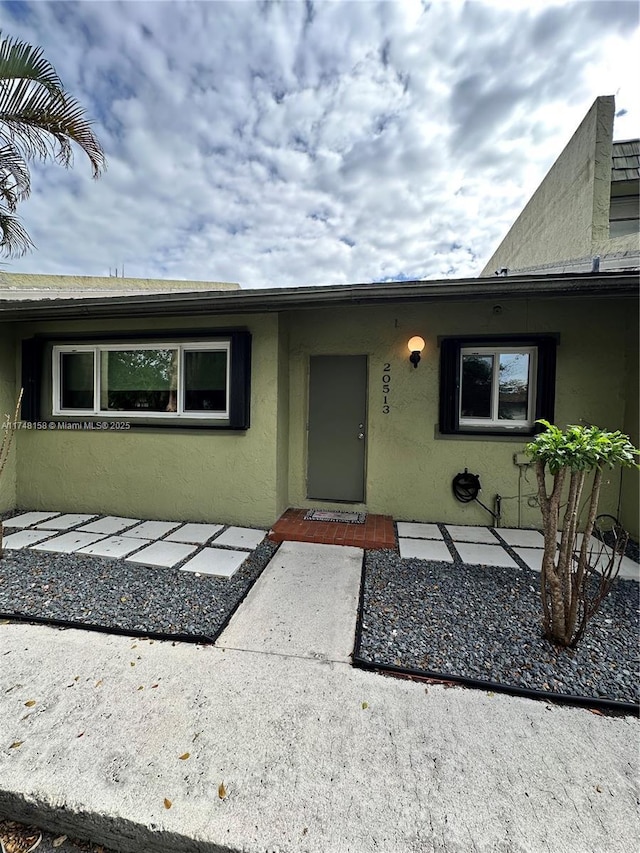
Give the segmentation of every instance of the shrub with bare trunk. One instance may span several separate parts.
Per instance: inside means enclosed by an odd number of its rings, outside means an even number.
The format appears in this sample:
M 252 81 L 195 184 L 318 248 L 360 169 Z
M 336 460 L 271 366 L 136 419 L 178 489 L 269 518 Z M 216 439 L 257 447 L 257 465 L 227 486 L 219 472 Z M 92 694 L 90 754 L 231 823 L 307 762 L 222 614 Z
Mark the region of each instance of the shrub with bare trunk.
M 600 429 L 595 426 L 570 426 L 564 431 L 544 420 L 539 420 L 547 428 L 525 447 L 535 464 L 545 541 L 541 575 L 541 594 L 544 635 L 553 642 L 565 646 L 575 646 L 583 635 L 588 621 L 593 616 L 608 593 L 617 574 L 626 543 L 626 537 L 619 537 L 611 550 L 594 544 L 592 537 L 596 520 L 604 467 L 637 467 L 638 452 L 625 434 Z M 581 545 L 577 547 L 580 522 L 580 508 L 587 476 L 593 473 L 593 481 L 585 503 L 587 512 Z M 568 490 L 559 547 L 558 532 L 563 491 Z M 546 478 L 547 470 L 553 477 L 553 486 L 548 493 Z
M 0 480 L 1 480 L 10 452 L 18 422 L 23 392 L 21 388 L 17 401 L 12 420 L 10 414 L 5 414 L 2 426 L 2 439 L 0 442 Z M 3 554 L 3 526 L 1 518 L 0 521 L 0 559 Z

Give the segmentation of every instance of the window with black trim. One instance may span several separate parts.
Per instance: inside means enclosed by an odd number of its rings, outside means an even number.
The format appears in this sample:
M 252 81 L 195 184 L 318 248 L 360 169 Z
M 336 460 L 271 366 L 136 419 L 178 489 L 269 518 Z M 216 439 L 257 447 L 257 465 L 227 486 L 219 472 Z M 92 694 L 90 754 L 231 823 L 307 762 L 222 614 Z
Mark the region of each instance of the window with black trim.
M 441 341 L 440 390 L 440 433 L 533 434 L 536 430 L 536 419 L 543 418 L 553 421 L 555 389 L 555 358 L 556 338 L 551 336 L 523 336 L 491 338 L 477 337 L 446 338 Z
M 38 336 L 24 340 L 22 346 L 23 419 L 28 421 L 51 420 L 127 420 L 132 426 L 246 430 L 250 426 L 251 334 L 245 330 L 194 330 L 190 331 L 125 333 L 109 332 L 92 335 Z
M 54 346 L 52 354 L 53 370 L 52 415 L 117 415 L 121 417 L 188 418 L 227 419 L 229 415 L 229 342 L 190 342 L 186 343 L 140 343 Z

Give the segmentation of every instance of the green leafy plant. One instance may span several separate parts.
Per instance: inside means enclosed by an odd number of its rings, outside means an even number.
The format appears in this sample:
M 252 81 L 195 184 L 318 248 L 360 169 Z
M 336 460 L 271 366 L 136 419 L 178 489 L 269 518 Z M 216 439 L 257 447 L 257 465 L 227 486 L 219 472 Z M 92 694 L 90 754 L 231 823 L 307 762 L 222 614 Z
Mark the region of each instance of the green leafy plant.
M 604 467 L 637 467 L 638 451 L 627 436 L 619 431 L 612 432 L 593 426 L 570 426 L 564 431 L 545 420 L 539 420 L 546 429 L 524 448 L 535 464 L 545 541 L 541 575 L 541 591 L 544 635 L 550 640 L 563 646 L 575 646 L 583 635 L 588 621 L 595 613 L 615 580 L 624 548 L 614 547 L 607 560 L 597 571 L 595 565 L 602 556 L 603 548 L 594 561 L 591 539 L 595 524 Z M 587 514 L 580 549 L 576 547 L 580 521 L 580 507 L 587 475 L 592 473 L 594 478 L 586 500 Z M 567 485 L 568 489 L 559 548 L 557 542 L 562 494 Z M 547 492 L 546 470 L 553 476 L 553 488 Z M 595 593 L 590 594 L 590 589 L 595 581 Z

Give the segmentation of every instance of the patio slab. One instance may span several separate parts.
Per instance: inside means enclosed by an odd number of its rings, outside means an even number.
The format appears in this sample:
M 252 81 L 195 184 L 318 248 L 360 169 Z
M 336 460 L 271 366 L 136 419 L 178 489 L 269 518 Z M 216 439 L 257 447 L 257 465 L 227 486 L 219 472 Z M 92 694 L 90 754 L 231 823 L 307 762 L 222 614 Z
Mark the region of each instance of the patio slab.
M 513 528 L 498 528 L 496 531 L 498 535 L 508 543 L 511 547 L 532 548 L 544 548 L 544 537 L 538 530 Z
M 267 531 L 251 528 L 231 526 L 215 539 L 215 544 L 227 546 L 234 548 L 248 549 L 250 550 L 254 548 L 263 540 L 266 535 Z
M 60 530 L 66 530 L 96 518 L 96 514 L 85 514 L 67 513 L 42 522 L 34 526 L 41 529 Z
M 103 538 L 103 534 L 93 534 L 71 531 L 61 535 L 40 543 L 34 545 L 33 550 L 57 553 L 72 553 Z
M 79 528 L 82 532 L 97 533 L 102 533 L 108 535 L 112 535 L 117 534 L 128 528 L 140 524 L 140 519 L 136 519 L 111 516 L 105 516 L 87 524 Z
M 28 527 L 59 515 L 59 512 L 52 512 L 30 511 L 3 521 L 3 527 Z
M 172 541 L 193 544 L 203 544 L 213 537 L 217 533 L 223 529 L 223 525 L 219 524 L 191 523 L 187 523 L 172 533 L 165 537 L 165 541 Z
M 249 554 L 245 551 L 237 551 L 218 548 L 205 548 L 197 554 L 181 567 L 181 571 L 185 571 L 222 578 L 231 578 L 238 570 Z
M 439 541 L 424 539 L 399 538 L 399 549 L 401 558 L 406 559 L 413 558 L 453 563 L 453 559 L 443 539 Z
M 446 529 L 454 542 L 473 542 L 491 544 L 497 544 L 498 540 L 489 528 L 479 526 L 465 525 L 451 525 L 447 524 Z
M 185 544 L 167 542 L 163 540 L 155 542 L 142 550 L 131 556 L 126 558 L 126 562 L 137 564 L 150 567 L 158 567 L 171 568 L 184 560 L 197 549 L 197 546 Z
M 504 548 L 499 544 L 493 545 L 478 543 L 455 543 L 455 547 L 463 562 L 470 565 L 481 565 L 507 567 L 516 567 L 517 564 Z
M 3 537 L 3 547 L 9 549 L 20 549 L 34 545 L 51 536 L 53 531 L 20 530 L 17 532 Z
M 406 522 L 397 522 L 398 537 L 425 539 L 442 540 L 442 534 L 436 524 L 432 523 Z
M 543 549 L 535 548 L 514 548 L 515 552 L 519 555 L 530 568 L 537 572 L 541 572 L 542 563 Z M 634 580 L 640 582 L 640 564 L 623 555 L 618 574 L 619 578 L 627 580 Z
M 112 536 L 108 538 L 100 540 L 94 543 L 78 549 L 78 553 L 108 558 L 112 558 L 116 559 L 124 557 L 145 546 L 151 544 L 151 540 L 145 540 L 133 537 L 117 536 Z
M 544 548 L 527 548 L 515 547 L 514 550 L 526 564 L 529 568 L 537 572 L 541 572 L 542 564 L 542 560 L 544 552 Z
M 640 565 L 628 557 L 624 556 L 622 559 L 619 571 L 618 576 L 625 579 L 631 579 L 636 581 L 640 581 Z
M 146 521 L 127 531 L 127 536 L 130 537 L 155 540 L 153 539 L 159 539 L 180 526 L 181 522 Z

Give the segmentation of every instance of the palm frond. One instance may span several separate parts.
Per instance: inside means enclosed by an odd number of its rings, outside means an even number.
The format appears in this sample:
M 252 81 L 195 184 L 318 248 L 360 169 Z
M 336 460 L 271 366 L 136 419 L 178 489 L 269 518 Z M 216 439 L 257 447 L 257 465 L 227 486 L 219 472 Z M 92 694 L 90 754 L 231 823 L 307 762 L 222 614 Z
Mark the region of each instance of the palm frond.
M 54 68 L 43 55 L 42 48 L 32 46 L 16 38 L 3 37 L 0 30 L 0 81 L 9 80 L 32 80 L 44 87 L 52 94 L 63 92 L 62 82 Z
M 0 30 L 0 256 L 21 256 L 34 245 L 15 214 L 18 202 L 28 197 L 30 190 L 30 174 L 26 161 L 38 158 L 42 160 L 54 159 L 68 168 L 73 162 L 73 143 L 79 146 L 90 160 L 93 176 L 97 178 L 106 167 L 104 152 L 81 105 L 64 91 L 61 81 L 52 65 L 44 58 L 42 49 L 10 37 L 3 37 Z
M 0 204 L 0 255 L 7 257 L 18 257 L 24 255 L 29 249 L 34 248 L 34 244 L 16 216 L 10 213 Z
M 35 87 L 26 81 L 19 81 L 0 95 L 0 133 L 13 144 L 21 148 L 26 158 L 46 160 L 51 157 L 67 167 L 73 163 L 73 150 L 70 143 L 74 142 L 83 150 L 90 160 L 93 176 L 97 178 L 106 166 L 104 152 L 81 105 L 71 96 L 62 93 L 51 96 L 45 89 Z
M 68 168 L 73 162 L 73 141 L 87 154 L 91 164 L 93 176 L 97 178 L 106 166 L 104 152 L 81 105 L 71 96 L 65 93 L 60 79 L 54 69 L 42 55 L 42 51 L 15 39 L 5 38 L 0 43 L 0 137 L 19 148 L 27 159 L 54 159 Z
M 0 199 L 7 207 L 10 212 L 15 212 L 18 202 L 27 198 L 30 193 L 30 174 L 26 162 L 19 152 L 13 146 L 5 145 L 0 148 Z

